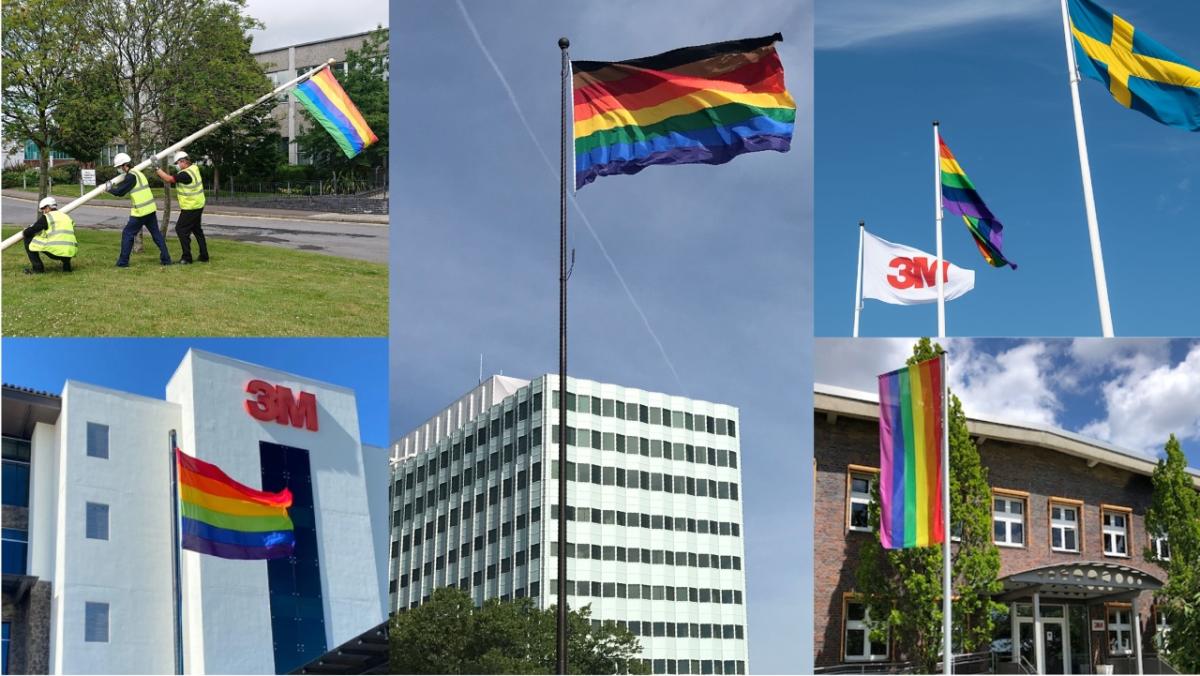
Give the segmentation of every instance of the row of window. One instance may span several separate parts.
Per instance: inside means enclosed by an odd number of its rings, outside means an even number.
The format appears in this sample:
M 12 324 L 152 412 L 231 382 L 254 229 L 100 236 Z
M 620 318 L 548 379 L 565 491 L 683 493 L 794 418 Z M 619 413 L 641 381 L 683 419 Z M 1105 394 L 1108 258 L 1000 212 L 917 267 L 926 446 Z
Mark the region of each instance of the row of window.
M 500 471 L 503 467 L 511 466 L 515 459 L 528 453 L 533 448 L 540 446 L 541 435 L 540 428 L 536 428 L 533 435 L 523 435 L 517 438 L 516 443 L 510 443 L 475 462 L 473 468 L 468 461 L 466 467 L 449 478 L 449 483 L 443 481 L 439 486 L 450 487 L 441 490 L 458 491 L 458 486 L 469 486 L 476 479 L 483 479 L 488 474 Z M 406 469 L 404 477 L 397 477 L 394 486 L 394 495 L 400 495 L 403 489 L 411 491 L 425 483 L 427 478 L 431 481 L 435 480 L 438 471 L 449 468 L 451 464 L 459 462 L 459 458 L 452 458 L 449 451 L 443 451 L 436 457 L 431 457 L 428 463 Z M 407 462 L 420 462 L 411 460 Z
M 597 485 L 614 486 L 626 488 L 724 499 L 738 500 L 738 483 L 721 481 L 655 472 L 650 472 L 584 463 L 575 463 L 568 461 L 566 473 L 569 481 L 588 482 Z M 552 461 L 551 480 L 558 478 L 559 460 Z
M 605 546 L 593 544 L 567 542 L 566 557 L 573 558 L 648 564 L 736 570 L 741 570 L 741 557 L 736 556 L 631 547 Z M 557 552 L 557 542 L 553 542 L 549 551 Z
M 568 426 L 567 443 L 570 446 L 638 455 L 649 457 L 721 467 L 737 468 L 737 451 L 714 448 L 664 440 L 572 427 Z M 551 443 L 557 444 L 559 440 L 559 426 L 556 424 L 551 427 Z
M 567 410 L 630 421 L 732 437 L 736 437 L 736 425 L 734 420 L 639 404 L 632 402 L 624 402 L 567 392 Z M 553 391 L 553 408 L 558 408 L 558 391 Z
M 670 516 L 585 507 L 567 506 L 567 521 L 590 522 L 594 524 L 611 525 L 703 534 L 740 536 L 740 525 L 736 522 L 731 522 Z M 558 505 L 551 505 L 551 519 L 558 519 Z
M 470 553 L 463 553 L 460 558 L 457 551 L 451 551 L 447 555 L 439 556 L 433 561 L 427 561 L 420 566 L 412 568 L 409 573 L 400 577 L 399 584 L 401 588 L 408 586 L 410 582 L 415 585 L 422 579 L 422 574 L 426 577 L 433 575 L 435 570 L 440 571 L 448 565 L 453 566 L 461 559 L 463 567 L 470 568 Z M 511 557 L 507 557 L 480 570 L 473 572 L 471 577 L 462 577 L 463 581 L 471 580 L 471 586 L 482 586 L 486 575 L 487 580 L 497 579 L 497 574 L 508 574 L 515 568 L 527 564 L 526 551 L 518 551 Z M 533 544 L 528 553 L 528 561 L 540 559 L 540 548 L 539 544 Z
M 744 626 L 739 624 L 717 624 L 676 622 L 661 622 L 632 620 L 628 621 L 618 620 L 617 624 L 628 629 L 634 636 L 657 637 L 744 640 Z
M 418 525 L 411 534 L 406 533 L 401 537 L 400 544 L 402 551 L 407 552 L 412 547 L 420 547 L 422 539 L 427 540 L 434 538 L 436 527 L 436 534 L 446 533 L 447 523 L 452 527 L 458 525 L 457 515 L 453 513 L 448 523 L 445 515 L 439 516 L 436 521 L 429 521 L 423 527 Z M 486 533 L 487 544 L 495 544 L 499 538 L 513 535 L 515 526 L 516 530 L 523 530 L 530 524 L 540 521 L 541 507 L 534 507 L 528 520 L 525 514 L 517 515 L 515 521 L 510 520 L 500 524 L 498 528 L 492 528 Z M 476 550 L 483 549 L 485 534 L 479 534 L 474 540 Z M 470 542 L 463 542 L 462 546 L 464 554 L 469 550 Z
M 1026 492 L 1003 489 L 993 489 L 992 513 L 993 543 L 1003 547 L 1025 547 L 1027 543 L 1029 502 L 1031 496 Z M 1081 553 L 1083 548 L 1081 526 L 1084 501 L 1058 497 L 1048 497 L 1050 544 L 1051 551 L 1066 553 Z M 848 477 L 847 508 L 847 529 L 855 531 L 870 531 L 868 512 L 879 471 L 872 468 L 852 467 Z M 1130 557 L 1132 509 L 1128 507 L 1100 504 L 1102 546 L 1104 555 L 1114 557 Z M 1170 547 L 1165 537 L 1151 537 L 1151 543 L 1156 556 L 1165 560 L 1170 559 Z
M 528 590 L 523 587 L 516 590 L 511 594 L 503 594 L 499 596 L 501 601 L 507 601 L 513 598 L 524 598 L 528 596 L 535 599 L 539 594 L 541 584 L 537 581 L 531 581 Z M 450 582 L 445 585 L 451 588 L 458 588 L 464 591 L 471 592 L 473 586 L 480 586 L 480 582 L 472 585 L 472 577 L 462 577 L 457 584 Z M 415 599 L 409 602 L 407 608 L 413 609 L 430 600 L 432 594 L 425 594 L 420 600 Z M 392 580 L 390 592 L 396 592 L 396 581 Z M 476 599 L 476 603 L 480 603 L 480 599 Z
M 743 601 L 742 590 L 632 584 L 609 582 L 569 580 L 567 586 L 569 596 L 588 596 L 598 598 L 620 598 L 702 603 L 729 604 L 741 605 Z M 556 589 L 557 580 L 551 580 L 550 587 Z
M 745 674 L 745 662 L 741 660 L 721 660 L 655 659 L 651 660 L 647 659 L 642 662 L 650 667 L 653 674 L 697 674 L 740 675 Z
M 483 512 L 487 505 L 498 505 L 501 498 L 511 498 L 517 490 L 526 490 L 530 484 L 541 480 L 541 463 L 535 463 L 528 471 L 520 470 L 515 477 L 509 477 L 495 485 L 488 487 L 486 492 L 475 494 L 474 502 L 469 498 L 462 503 L 462 519 L 471 519 L 472 505 L 475 513 Z M 458 488 L 456 476 L 452 484 L 443 483 L 436 493 L 432 490 L 412 501 L 406 501 L 404 505 L 396 509 L 393 515 L 394 523 L 399 523 L 401 519 L 407 521 L 420 516 L 427 509 L 436 509 L 439 502 L 450 500 L 458 501 Z M 457 507 L 449 511 L 457 525 L 459 511 Z

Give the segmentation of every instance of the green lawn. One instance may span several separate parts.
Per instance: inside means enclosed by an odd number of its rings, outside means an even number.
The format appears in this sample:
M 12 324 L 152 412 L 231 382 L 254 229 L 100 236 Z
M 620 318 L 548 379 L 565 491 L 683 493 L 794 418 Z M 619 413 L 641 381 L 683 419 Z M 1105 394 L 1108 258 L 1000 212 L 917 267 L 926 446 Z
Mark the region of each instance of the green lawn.
M 51 189 L 51 194 L 59 198 L 59 204 L 64 205 L 70 201 L 81 196 L 78 184 L 55 184 Z M 282 193 L 245 191 L 238 190 L 236 194 L 238 198 L 259 197 L 277 197 Z M 126 196 L 116 197 L 105 191 L 93 199 L 128 203 L 130 199 Z M 210 192 L 208 199 L 216 204 L 220 204 L 222 199 L 229 200 L 229 192 L 223 192 L 216 198 L 212 197 Z M 163 199 L 163 187 L 152 187 L 151 189 L 156 199 Z M 32 183 L 29 187 L 29 192 L 37 193 L 37 185 Z M 84 193 L 92 190 L 95 186 L 84 186 Z
M 2 331 L 4 336 L 380 336 L 388 334 L 388 277 L 386 265 L 209 237 L 211 263 L 160 267 L 156 248 L 146 236 L 144 252 L 132 256 L 129 268 L 114 267 L 120 246 L 120 232 L 77 229 L 81 252 L 73 261 L 74 273 L 63 274 L 59 262 L 47 261 L 45 275 L 25 275 L 22 270 L 30 265 L 20 241 L 2 253 L 3 303 Z M 178 239 L 169 235 L 168 243 L 173 259 L 179 260 Z M 13 226 L 3 227 L 5 238 L 19 230 Z

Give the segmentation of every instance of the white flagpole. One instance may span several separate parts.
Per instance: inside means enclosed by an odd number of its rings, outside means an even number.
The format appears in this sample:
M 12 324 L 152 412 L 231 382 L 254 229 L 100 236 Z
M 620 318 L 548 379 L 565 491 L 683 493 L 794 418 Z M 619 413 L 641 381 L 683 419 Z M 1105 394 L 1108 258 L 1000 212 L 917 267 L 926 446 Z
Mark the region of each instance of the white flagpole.
M 943 352 L 941 362 L 942 396 L 942 475 L 943 529 L 943 636 L 944 640 L 943 651 L 943 673 L 949 675 L 953 670 L 952 626 L 952 582 L 950 484 L 948 427 L 949 407 L 947 373 L 947 353 Z
M 175 674 L 184 675 L 184 654 L 182 620 L 181 542 L 181 518 L 179 506 L 177 443 L 176 431 L 172 429 L 169 433 L 170 459 L 172 531 L 173 606 Z
M 854 314 L 853 331 L 853 337 L 857 338 L 859 334 L 860 316 L 862 308 L 862 288 L 863 266 L 864 243 L 865 233 L 865 222 L 860 220 L 859 225 L 859 241 L 857 270 Z
M 1080 78 L 1075 57 L 1074 42 L 1071 32 L 1067 0 L 1060 0 L 1062 14 L 1071 92 L 1080 166 L 1081 170 L 1086 213 L 1103 337 L 1110 337 L 1114 335 L 1105 273 L 1092 184 L 1090 167 L 1078 87 Z
M 255 107 L 269 100 L 289 88 L 311 77 L 334 62 L 334 59 L 329 59 L 297 77 L 283 84 L 252 102 L 230 113 L 213 123 L 201 129 L 135 165 L 133 170 L 141 170 L 153 164 L 211 132 Z M 107 190 L 112 185 L 113 180 L 98 185 L 86 194 L 57 209 L 61 213 L 67 213 L 84 204 Z M 19 231 L 0 243 L 0 250 L 4 250 L 22 239 L 23 233 Z
M 938 121 L 933 121 L 934 152 L 934 177 L 935 199 L 936 241 L 936 260 L 935 275 L 938 293 L 938 338 L 945 338 L 945 309 L 944 282 L 945 272 L 943 262 L 943 243 L 942 236 L 943 206 L 941 192 L 941 171 L 939 125 Z

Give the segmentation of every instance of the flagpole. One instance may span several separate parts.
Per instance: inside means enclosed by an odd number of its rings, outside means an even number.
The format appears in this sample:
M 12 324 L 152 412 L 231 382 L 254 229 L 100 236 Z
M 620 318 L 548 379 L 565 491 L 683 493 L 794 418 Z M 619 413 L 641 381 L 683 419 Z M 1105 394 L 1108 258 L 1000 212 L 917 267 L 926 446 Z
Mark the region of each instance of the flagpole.
M 568 50 L 570 44 L 566 36 L 557 40 L 561 51 L 560 96 L 561 119 L 560 136 L 560 263 L 559 298 L 559 432 L 558 451 L 559 461 L 558 484 L 558 503 L 559 507 L 557 535 L 557 589 L 556 674 L 568 674 L 568 660 L 567 549 L 567 300 L 567 179 L 566 156 L 568 78 L 570 70 Z
M 935 120 L 933 124 L 934 154 L 935 217 L 936 223 L 936 255 L 935 276 L 937 284 L 938 298 L 938 338 L 945 338 L 945 307 L 944 288 L 945 266 L 943 262 L 943 240 L 942 236 L 943 208 L 941 193 L 941 172 L 939 122 Z
M 1075 57 L 1074 44 L 1071 32 L 1067 0 L 1060 0 L 1062 14 L 1074 118 L 1086 213 L 1103 337 L 1110 337 L 1114 335 L 1096 211 L 1086 139 L 1079 94 L 1079 84 L 1080 78 Z
M 865 222 L 860 219 L 859 226 L 859 240 L 855 300 L 853 328 L 853 338 L 859 337 L 860 314 L 862 309 L 862 298 L 861 291 L 862 287 L 863 267 L 864 240 L 865 234 Z
M 171 482 L 172 546 L 173 596 L 174 641 L 175 663 L 175 674 L 182 676 L 184 669 L 182 614 L 180 518 L 178 492 L 177 458 L 176 453 L 177 446 L 176 431 L 172 429 L 169 433 L 169 459 Z
M 950 464 L 948 430 L 949 404 L 947 373 L 947 353 L 943 350 L 941 362 L 942 404 L 942 471 L 943 537 L 943 673 L 949 675 L 953 670 L 952 623 L 952 583 L 951 538 L 950 481 Z

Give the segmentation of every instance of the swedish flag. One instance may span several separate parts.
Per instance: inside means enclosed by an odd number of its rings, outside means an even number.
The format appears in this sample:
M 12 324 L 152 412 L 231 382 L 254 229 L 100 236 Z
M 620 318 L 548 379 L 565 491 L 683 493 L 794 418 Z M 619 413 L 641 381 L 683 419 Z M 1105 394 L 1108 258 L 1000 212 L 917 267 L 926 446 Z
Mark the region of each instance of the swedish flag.
M 1080 74 L 1106 83 L 1112 96 L 1125 107 L 1137 110 L 1163 124 L 1193 131 L 1200 131 L 1200 71 L 1170 50 L 1138 31 L 1128 21 L 1100 7 L 1091 0 L 1068 0 L 1071 26 Z

